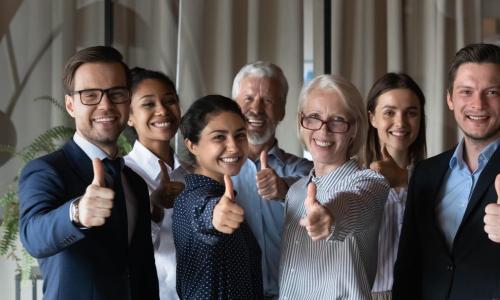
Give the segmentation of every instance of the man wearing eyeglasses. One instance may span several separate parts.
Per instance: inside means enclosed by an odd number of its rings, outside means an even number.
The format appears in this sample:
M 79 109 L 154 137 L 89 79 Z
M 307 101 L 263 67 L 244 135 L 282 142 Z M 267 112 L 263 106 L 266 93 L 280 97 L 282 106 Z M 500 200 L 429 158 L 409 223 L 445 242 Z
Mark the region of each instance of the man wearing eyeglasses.
M 59 150 L 29 162 L 22 172 L 19 185 L 20 205 L 20 235 L 23 245 L 30 254 L 38 259 L 44 281 L 43 290 L 45 299 L 158 299 L 158 287 L 151 238 L 149 203 L 147 186 L 141 178 L 123 164 L 116 142 L 128 119 L 130 102 L 130 72 L 120 53 L 112 47 L 97 46 L 83 49 L 70 58 L 64 69 L 65 104 L 67 112 L 75 119 L 76 131 L 74 137 Z
M 244 66 L 236 76 L 233 83 L 232 96 L 238 103 L 247 120 L 247 133 L 249 145 L 249 156 L 238 175 L 232 178 L 237 195 L 237 201 L 245 211 L 245 218 L 258 242 L 261 249 L 264 294 L 266 299 L 277 299 L 279 294 L 279 264 L 281 252 L 281 240 L 284 217 L 284 199 L 290 185 L 303 176 L 307 175 L 312 167 L 312 162 L 288 153 L 279 148 L 275 133 L 277 124 L 284 119 L 288 87 L 288 83 L 282 71 L 278 66 L 268 62 L 259 61 Z

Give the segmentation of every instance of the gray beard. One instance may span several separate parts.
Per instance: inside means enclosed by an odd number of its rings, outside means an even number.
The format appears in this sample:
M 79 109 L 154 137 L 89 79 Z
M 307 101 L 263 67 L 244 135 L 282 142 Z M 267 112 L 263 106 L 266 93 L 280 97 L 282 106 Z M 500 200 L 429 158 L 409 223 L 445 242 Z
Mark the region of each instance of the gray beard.
M 272 126 L 268 126 L 265 132 L 262 134 L 250 132 L 247 133 L 247 138 L 249 143 L 253 145 L 260 145 L 265 143 L 274 138 L 275 132 L 275 127 L 274 125 Z

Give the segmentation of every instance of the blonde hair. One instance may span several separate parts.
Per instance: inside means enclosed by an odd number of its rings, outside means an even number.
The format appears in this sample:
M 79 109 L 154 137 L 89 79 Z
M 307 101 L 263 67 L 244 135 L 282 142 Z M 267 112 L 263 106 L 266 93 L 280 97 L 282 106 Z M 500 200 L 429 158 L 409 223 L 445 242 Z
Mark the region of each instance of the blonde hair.
M 310 94 L 315 90 L 332 91 L 338 94 L 348 113 L 351 120 L 351 127 L 354 128 L 354 133 L 347 153 L 349 158 L 354 157 L 359 157 L 361 152 L 368 125 L 368 121 L 364 111 L 364 105 L 362 96 L 353 84 L 342 76 L 330 74 L 325 74 L 316 77 L 303 87 L 299 95 L 298 108 L 298 115 L 297 122 L 300 141 L 302 141 L 300 133 L 300 120 L 301 114 Z

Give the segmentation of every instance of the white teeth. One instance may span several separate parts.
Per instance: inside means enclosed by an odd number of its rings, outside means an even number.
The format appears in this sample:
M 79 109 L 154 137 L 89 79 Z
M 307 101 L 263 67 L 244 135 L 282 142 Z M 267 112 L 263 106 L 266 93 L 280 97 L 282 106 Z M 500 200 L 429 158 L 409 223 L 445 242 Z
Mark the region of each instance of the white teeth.
M 488 118 L 485 116 L 470 116 L 470 115 L 467 117 L 473 120 L 484 120 Z
M 170 122 L 163 122 L 159 123 L 155 123 L 151 124 L 155 127 L 162 128 L 168 127 L 170 124 Z
M 98 122 L 110 122 L 114 120 L 116 118 L 110 117 L 100 117 L 102 118 L 97 118 L 93 121 Z
M 389 133 L 391 134 L 398 137 L 402 137 L 408 135 L 408 132 L 402 131 L 393 131 Z
M 333 143 L 333 142 L 324 141 L 314 140 L 317 145 L 321 147 L 328 147 L 334 144 Z
M 248 123 L 253 126 L 258 127 L 263 126 L 265 122 L 262 120 L 260 120 L 248 119 Z
M 225 163 L 234 163 L 238 161 L 240 159 L 237 157 L 227 157 L 225 158 L 221 158 L 221 160 Z

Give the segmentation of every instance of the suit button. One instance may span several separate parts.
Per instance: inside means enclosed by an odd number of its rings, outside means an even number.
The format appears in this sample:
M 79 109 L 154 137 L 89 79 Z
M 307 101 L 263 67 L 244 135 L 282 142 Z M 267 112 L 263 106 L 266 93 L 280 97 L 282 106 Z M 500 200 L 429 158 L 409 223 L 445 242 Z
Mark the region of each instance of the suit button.
M 454 270 L 454 266 L 452 265 L 448 265 L 447 268 L 447 270 L 451 272 L 452 271 Z

